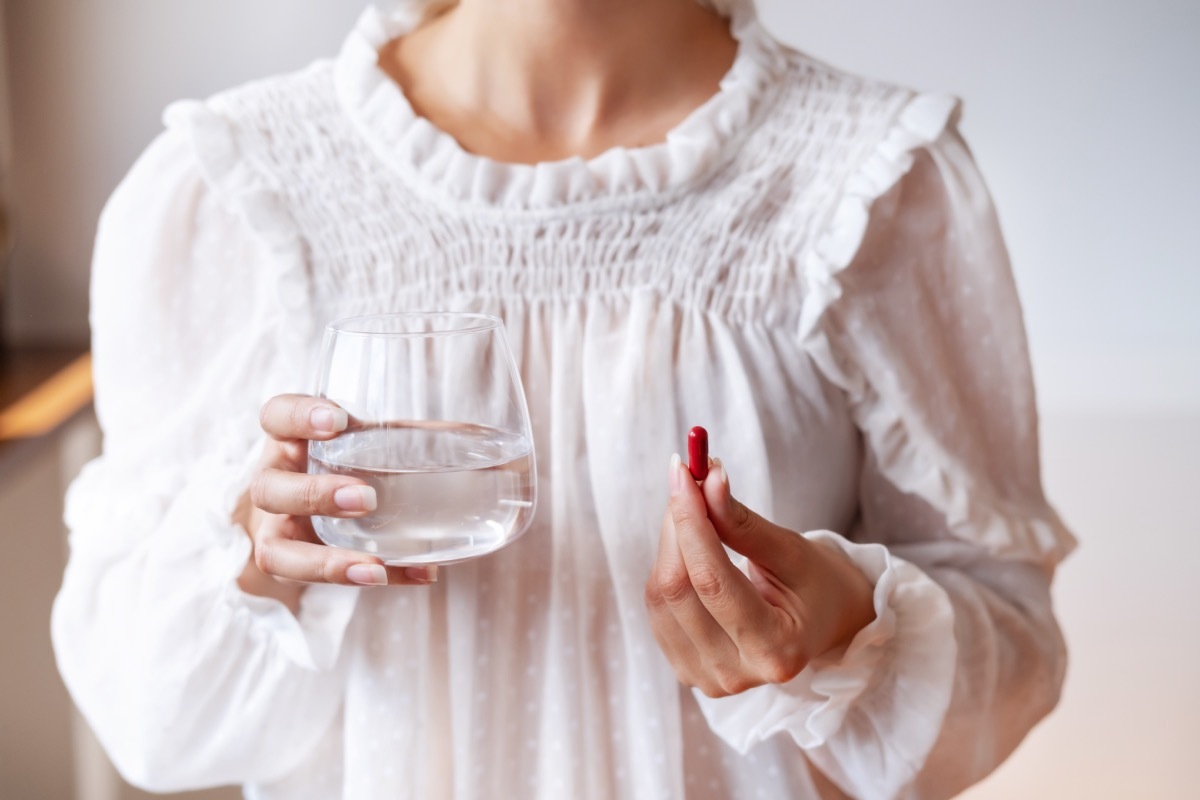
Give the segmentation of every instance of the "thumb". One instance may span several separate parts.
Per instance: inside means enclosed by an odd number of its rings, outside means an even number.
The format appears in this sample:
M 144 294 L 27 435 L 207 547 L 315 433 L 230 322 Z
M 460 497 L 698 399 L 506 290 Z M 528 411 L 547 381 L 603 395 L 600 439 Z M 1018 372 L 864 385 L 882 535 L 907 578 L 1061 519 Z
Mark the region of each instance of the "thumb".
M 710 521 L 724 544 L 754 562 L 775 571 L 786 566 L 790 562 L 806 540 L 795 532 L 772 523 L 745 506 L 731 494 L 728 475 L 723 464 L 717 458 L 702 487 Z

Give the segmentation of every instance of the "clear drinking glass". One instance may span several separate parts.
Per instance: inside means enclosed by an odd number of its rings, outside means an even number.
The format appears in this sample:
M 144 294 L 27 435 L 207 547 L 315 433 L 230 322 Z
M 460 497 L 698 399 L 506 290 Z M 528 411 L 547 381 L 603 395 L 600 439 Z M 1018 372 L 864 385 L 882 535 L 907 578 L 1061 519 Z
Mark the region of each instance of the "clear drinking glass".
M 525 397 L 500 319 L 493 316 L 461 313 L 403 313 L 358 317 L 331 323 L 325 330 L 316 394 L 337 403 L 351 415 L 348 429 L 330 442 L 310 442 L 308 473 L 350 475 L 375 487 L 379 503 L 373 514 L 357 519 L 313 517 L 314 532 L 327 544 L 375 554 L 391 565 L 443 564 L 484 555 L 505 546 L 528 530 L 536 505 L 536 475 L 531 431 Z

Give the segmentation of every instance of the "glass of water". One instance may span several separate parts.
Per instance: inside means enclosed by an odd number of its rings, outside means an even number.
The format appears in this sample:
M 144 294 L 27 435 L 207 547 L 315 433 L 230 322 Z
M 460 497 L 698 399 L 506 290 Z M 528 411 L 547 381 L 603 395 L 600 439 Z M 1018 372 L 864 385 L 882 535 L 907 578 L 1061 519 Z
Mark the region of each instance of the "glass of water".
M 331 441 L 309 443 L 309 473 L 353 476 L 375 488 L 379 504 L 373 513 L 357 519 L 313 517 L 314 532 L 327 544 L 371 553 L 394 565 L 446 564 L 488 554 L 514 541 L 530 527 L 536 504 L 536 474 L 530 425 L 524 394 L 500 319 L 480 314 L 438 312 L 364 316 L 331 323 L 325 330 L 316 394 L 337 403 L 351 415 L 348 429 Z

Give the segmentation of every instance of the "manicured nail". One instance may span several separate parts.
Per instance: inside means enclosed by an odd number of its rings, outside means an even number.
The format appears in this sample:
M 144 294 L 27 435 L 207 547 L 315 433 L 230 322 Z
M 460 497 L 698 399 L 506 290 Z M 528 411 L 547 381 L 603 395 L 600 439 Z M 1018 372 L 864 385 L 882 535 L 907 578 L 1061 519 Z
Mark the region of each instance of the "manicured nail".
M 433 583 L 437 581 L 438 577 L 438 568 L 435 564 L 430 566 L 414 567 L 408 567 L 404 568 L 404 575 L 411 580 L 422 583 Z
M 349 567 L 346 572 L 346 578 L 355 584 L 370 586 L 382 586 L 388 583 L 387 573 L 384 566 L 376 564 L 356 564 Z
M 374 511 L 377 507 L 377 496 L 376 491 L 373 487 L 364 485 L 353 485 L 342 487 L 336 490 L 333 496 L 334 501 L 338 508 L 345 511 L 362 511 L 367 512 Z
M 343 431 L 348 427 L 348 415 L 346 411 L 340 408 L 322 406 L 310 411 L 310 423 L 315 430 L 323 432 L 336 433 Z
M 677 453 L 672 455 L 669 466 L 669 484 L 672 497 L 682 490 L 682 460 L 680 455 Z
M 729 491 L 729 480 L 728 475 L 720 459 L 721 458 L 714 458 L 712 468 L 716 473 L 716 478 L 728 494 Z

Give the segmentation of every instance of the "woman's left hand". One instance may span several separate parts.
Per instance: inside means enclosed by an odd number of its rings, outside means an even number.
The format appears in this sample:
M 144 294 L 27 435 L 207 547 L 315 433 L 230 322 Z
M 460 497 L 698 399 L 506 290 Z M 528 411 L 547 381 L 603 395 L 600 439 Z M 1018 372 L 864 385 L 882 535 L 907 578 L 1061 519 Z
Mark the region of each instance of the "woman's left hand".
M 765 520 L 733 499 L 724 467 L 717 460 L 703 483 L 698 485 L 676 456 L 670 466 L 671 502 L 662 524 L 657 561 L 646 586 L 646 602 L 655 637 L 682 684 L 697 687 L 711 698 L 733 695 L 764 684 L 789 682 L 814 658 L 849 641 L 874 618 L 873 587 L 857 567 L 839 552 Z M 749 558 L 749 578 L 732 563 L 722 544 Z

